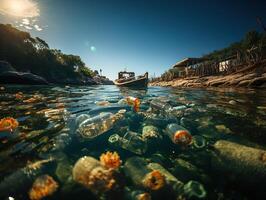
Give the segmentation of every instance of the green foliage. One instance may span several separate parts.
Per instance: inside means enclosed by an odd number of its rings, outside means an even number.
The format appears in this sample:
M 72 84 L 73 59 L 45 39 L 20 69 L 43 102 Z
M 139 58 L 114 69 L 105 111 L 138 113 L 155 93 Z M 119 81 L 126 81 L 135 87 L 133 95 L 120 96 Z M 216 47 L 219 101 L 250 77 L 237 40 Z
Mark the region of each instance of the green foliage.
M 209 54 L 203 56 L 203 58 L 210 60 L 218 60 L 223 59 L 229 57 L 238 53 L 244 53 L 249 49 L 253 47 L 266 46 L 266 34 L 264 33 L 259 33 L 256 31 L 249 31 L 251 32 L 247 32 L 243 39 L 239 42 L 232 43 L 231 45 L 227 47 L 220 50 L 216 50 L 212 52 Z
M 95 73 L 90 69 L 86 67 L 79 67 L 79 70 L 84 76 L 91 77 L 95 76 Z
M 177 68 L 174 68 L 170 69 L 162 74 L 161 77 L 162 80 L 165 81 L 169 81 L 174 79 L 178 77 L 179 75 L 179 70 Z
M 92 77 L 93 75 L 90 69 L 86 68 L 84 63 L 79 56 L 73 55 L 68 55 L 63 53 L 59 50 L 55 49 L 50 49 L 48 44 L 43 40 L 37 37 L 36 38 L 32 38 L 29 33 L 21 31 L 9 25 L 0 24 L 0 60 L 4 60 L 10 63 L 15 68 L 19 71 L 29 71 L 33 73 L 41 76 L 45 78 L 50 82 L 57 83 L 64 83 L 65 80 L 78 80 L 85 76 Z M 77 68 L 82 70 L 76 70 Z

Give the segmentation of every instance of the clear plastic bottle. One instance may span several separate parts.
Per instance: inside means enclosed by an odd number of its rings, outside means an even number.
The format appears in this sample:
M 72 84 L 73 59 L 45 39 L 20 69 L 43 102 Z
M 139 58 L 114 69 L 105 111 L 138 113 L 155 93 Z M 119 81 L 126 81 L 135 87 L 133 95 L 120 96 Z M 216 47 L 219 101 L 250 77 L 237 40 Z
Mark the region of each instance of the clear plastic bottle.
M 126 161 L 124 166 L 124 170 L 127 176 L 131 179 L 135 186 L 150 190 L 159 190 L 165 186 L 165 177 L 157 170 L 153 170 L 148 167 L 148 163 L 147 162 L 144 158 L 138 157 L 131 157 Z
M 164 112 L 170 112 L 172 111 L 172 107 L 169 103 L 161 101 L 157 99 L 153 99 L 150 103 L 150 107 L 154 110 Z
M 112 144 L 116 146 L 118 146 L 133 153 L 140 155 L 144 154 L 147 150 L 147 145 L 146 140 L 143 139 L 140 134 L 130 131 L 129 131 L 122 137 L 121 138 L 118 134 L 114 134 L 110 136 L 108 140 L 110 144 Z
M 84 186 L 90 190 L 94 193 L 99 195 L 114 188 L 117 184 L 117 182 L 115 178 L 114 177 L 112 170 L 109 170 L 105 168 L 104 167 L 99 161 L 92 157 L 87 156 L 83 156 L 85 157 L 80 158 L 75 164 L 72 171 L 73 179 L 78 183 L 79 183 Z
M 187 145 L 191 144 L 192 140 L 192 137 L 189 131 L 183 127 L 175 123 L 170 123 L 172 124 L 168 124 L 165 130 L 165 132 L 171 140 L 173 143 L 178 144 L 183 146 L 187 146 Z
M 78 131 L 79 133 L 83 138 L 92 139 L 106 132 L 111 129 L 114 125 L 115 122 L 122 118 L 123 114 L 119 113 L 115 114 L 109 113 L 111 112 L 107 112 L 105 113 L 100 113 L 99 115 L 86 119 L 82 122 L 80 124 L 78 128 Z

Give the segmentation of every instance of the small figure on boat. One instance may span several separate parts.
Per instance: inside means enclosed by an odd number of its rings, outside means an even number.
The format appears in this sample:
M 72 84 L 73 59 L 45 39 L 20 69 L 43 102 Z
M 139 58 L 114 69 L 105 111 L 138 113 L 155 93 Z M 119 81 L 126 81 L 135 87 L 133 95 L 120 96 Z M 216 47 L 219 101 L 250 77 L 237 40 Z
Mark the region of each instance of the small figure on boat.
M 117 79 L 114 81 L 115 85 L 123 87 L 147 87 L 148 81 L 148 73 L 147 71 L 144 75 L 138 76 L 136 77 L 134 72 L 133 72 L 122 71 L 118 73 L 118 79 Z

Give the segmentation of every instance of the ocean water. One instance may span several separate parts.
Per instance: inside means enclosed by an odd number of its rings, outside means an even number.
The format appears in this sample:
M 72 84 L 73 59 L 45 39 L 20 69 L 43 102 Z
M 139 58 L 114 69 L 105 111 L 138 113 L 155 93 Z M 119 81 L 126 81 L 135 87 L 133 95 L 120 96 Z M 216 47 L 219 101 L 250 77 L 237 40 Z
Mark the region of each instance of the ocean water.
M 18 121 L 19 125 L 11 131 L 0 131 L 0 199 L 35 199 L 31 194 L 34 182 L 38 179 L 48 195 L 48 188 L 56 182 L 54 191 L 44 199 L 183 199 L 264 199 L 265 195 L 266 155 L 264 153 L 266 141 L 266 94 L 264 90 L 244 89 L 179 89 L 155 87 L 150 87 L 146 89 L 136 90 L 111 86 L 19 86 L 4 86 L 0 92 L 0 118 L 12 117 Z M 116 170 L 117 186 L 106 192 L 95 192 L 90 186 L 86 187 L 73 179 L 73 166 L 82 156 L 89 156 L 99 160 L 100 156 L 107 151 L 118 153 L 122 162 L 121 166 Z M 178 192 L 172 188 L 173 183 L 165 183 L 165 188 L 155 191 L 143 186 L 135 174 L 145 174 L 146 166 L 140 163 L 138 171 L 132 175 L 124 165 L 128 160 L 137 156 L 149 163 L 158 163 L 184 185 L 193 180 L 202 185 L 206 193 L 201 197 L 193 195 L 193 190 L 190 186 L 184 187 Z M 86 137 L 81 133 L 77 119 L 80 115 L 85 114 L 89 117 L 101 116 L 107 112 L 115 115 L 120 112 L 119 118 L 109 123 L 99 120 L 93 125 L 94 137 Z M 187 129 L 192 137 L 192 142 L 187 145 L 174 144 L 165 131 L 169 123 L 176 123 Z M 131 145 L 111 144 L 108 140 L 111 135 L 116 134 L 123 138 L 128 131 L 135 132 L 144 143 L 139 142 L 131 137 L 127 142 Z M 152 126 L 157 127 L 158 137 L 149 137 L 143 139 L 142 132 L 144 126 Z M 137 113 L 132 106 L 122 102 L 128 96 L 140 98 L 140 109 Z M 151 101 L 159 102 L 170 105 L 173 110 L 168 112 L 166 108 L 158 109 L 151 109 Z M 43 175 L 47 175 L 54 180 L 42 183 Z M 103 183 L 98 183 L 92 187 L 96 190 Z M 258 158 L 256 152 L 260 154 Z

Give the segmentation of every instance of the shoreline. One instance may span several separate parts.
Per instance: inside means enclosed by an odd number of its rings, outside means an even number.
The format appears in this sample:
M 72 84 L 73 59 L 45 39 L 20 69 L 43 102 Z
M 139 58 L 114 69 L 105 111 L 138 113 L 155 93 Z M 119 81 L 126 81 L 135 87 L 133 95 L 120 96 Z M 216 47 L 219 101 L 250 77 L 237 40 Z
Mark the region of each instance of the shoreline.
M 199 87 L 197 88 L 204 87 L 202 88 L 211 87 L 224 87 L 247 88 L 261 88 L 266 89 L 266 62 L 263 62 L 258 65 L 250 66 L 246 68 L 242 68 L 244 69 L 239 72 L 237 72 L 227 75 L 205 76 L 201 77 L 197 76 L 182 78 L 177 78 L 170 81 L 154 81 L 149 83 L 149 86 L 175 87 Z

